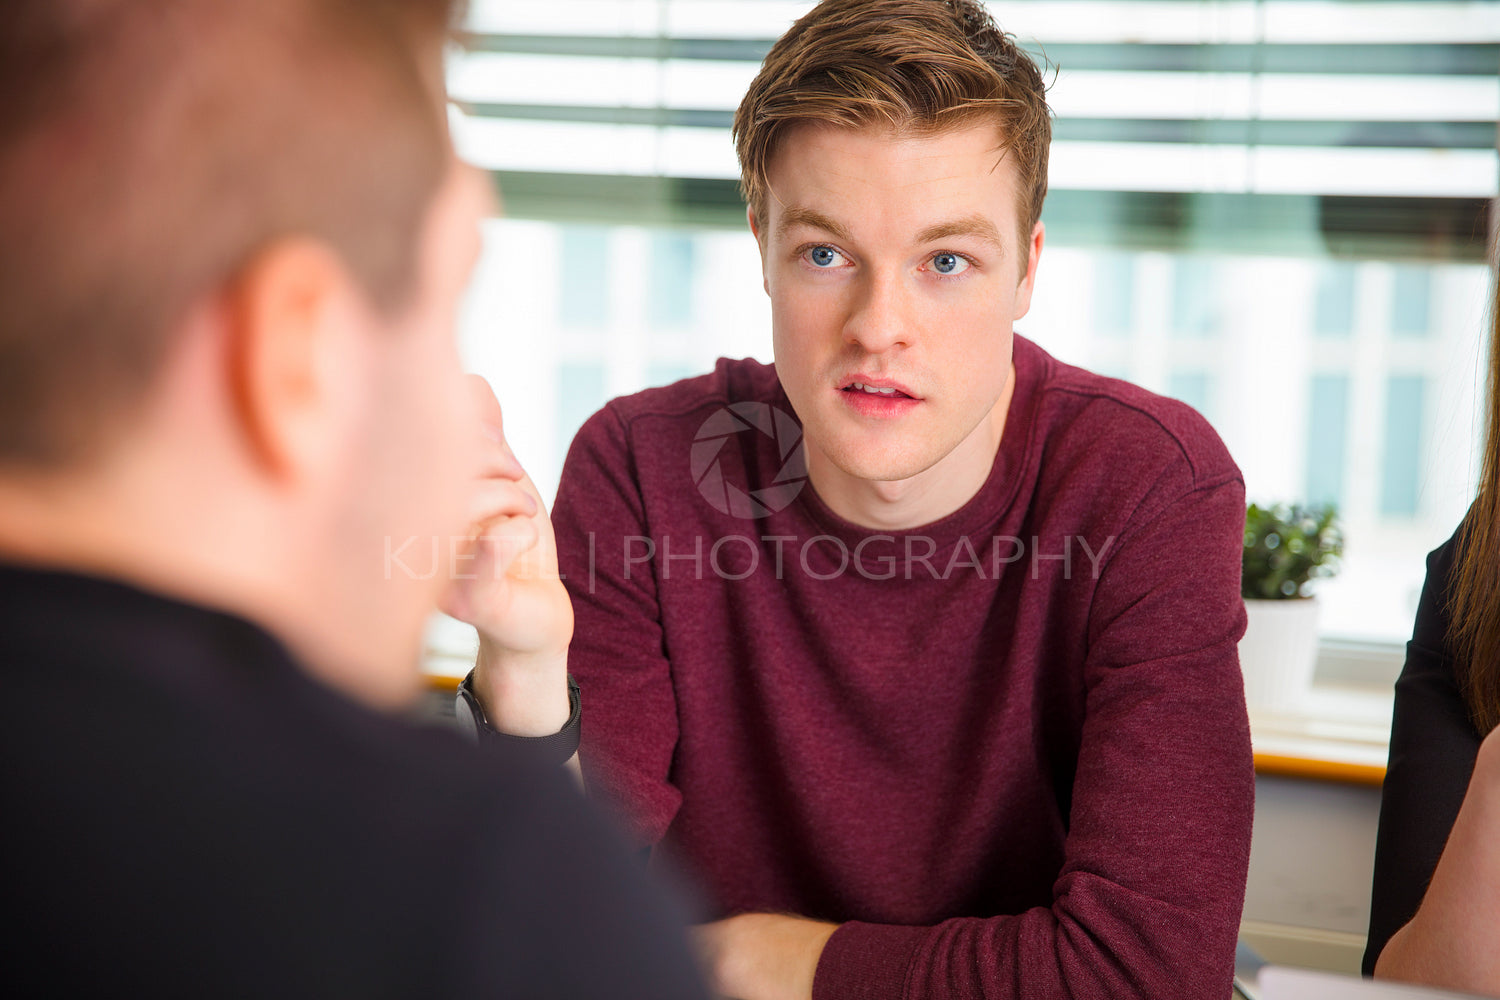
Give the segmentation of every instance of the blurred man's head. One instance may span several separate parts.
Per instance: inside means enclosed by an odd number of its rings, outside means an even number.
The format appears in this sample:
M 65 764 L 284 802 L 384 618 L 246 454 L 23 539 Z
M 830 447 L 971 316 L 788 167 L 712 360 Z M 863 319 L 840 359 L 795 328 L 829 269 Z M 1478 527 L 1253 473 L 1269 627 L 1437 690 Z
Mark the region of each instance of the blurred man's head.
M 454 307 L 478 246 L 477 220 L 487 211 L 488 187 L 455 163 L 446 130 L 440 59 L 454 14 L 452 0 L 9 0 L 0 16 L 0 343 L 0 544 L 15 557 L 117 573 L 270 619 L 320 669 L 374 700 L 391 701 L 407 685 L 420 628 L 447 573 L 407 552 L 405 561 L 423 572 L 392 574 L 382 560 L 384 537 L 444 537 L 462 530 L 476 450 L 473 400 L 462 379 L 453 333 Z M 58 531 L 54 511 L 75 529 Z
M 1011 385 L 1012 322 L 1028 311 L 1043 234 L 1039 218 L 1046 191 L 1050 122 L 1043 79 L 1036 66 L 973 0 L 824 0 L 775 44 L 736 114 L 735 132 L 751 226 L 760 244 L 766 288 L 771 297 L 777 373 L 804 426 L 812 482 L 839 513 L 872 526 L 907 527 L 943 516 L 975 494 L 989 473 L 1003 426 Z M 850 498 L 875 496 L 875 506 Z
M 383 312 L 395 311 L 412 292 L 417 229 L 447 167 L 444 124 L 422 60 L 436 57 L 449 16 L 447 0 L 8 0 L 0 24 L 0 265 L 0 464 L 53 464 L 79 459 L 105 444 L 140 406 L 187 309 L 279 238 L 296 235 L 318 239 L 336 252 Z

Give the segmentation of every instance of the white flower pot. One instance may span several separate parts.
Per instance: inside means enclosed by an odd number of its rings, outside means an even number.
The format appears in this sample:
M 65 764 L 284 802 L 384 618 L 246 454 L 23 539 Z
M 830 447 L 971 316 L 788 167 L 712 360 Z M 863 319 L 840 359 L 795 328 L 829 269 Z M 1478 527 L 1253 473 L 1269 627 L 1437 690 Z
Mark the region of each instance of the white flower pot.
M 1245 599 L 1248 620 L 1245 634 L 1238 645 L 1248 707 L 1253 712 L 1287 713 L 1299 710 L 1310 688 L 1318 650 L 1318 604 L 1315 597 L 1282 600 Z

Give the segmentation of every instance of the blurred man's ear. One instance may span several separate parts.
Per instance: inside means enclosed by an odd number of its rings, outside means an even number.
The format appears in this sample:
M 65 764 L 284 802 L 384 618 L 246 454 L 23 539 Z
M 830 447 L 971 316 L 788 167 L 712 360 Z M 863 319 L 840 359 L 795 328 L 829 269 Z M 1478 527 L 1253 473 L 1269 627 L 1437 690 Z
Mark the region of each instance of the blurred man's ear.
M 349 380 L 356 376 L 358 334 L 356 317 L 365 306 L 346 267 L 328 247 L 310 239 L 289 239 L 272 244 L 254 258 L 227 292 L 227 372 L 241 429 L 256 462 L 273 478 L 290 481 L 317 470 L 337 450 L 340 408 L 347 401 Z

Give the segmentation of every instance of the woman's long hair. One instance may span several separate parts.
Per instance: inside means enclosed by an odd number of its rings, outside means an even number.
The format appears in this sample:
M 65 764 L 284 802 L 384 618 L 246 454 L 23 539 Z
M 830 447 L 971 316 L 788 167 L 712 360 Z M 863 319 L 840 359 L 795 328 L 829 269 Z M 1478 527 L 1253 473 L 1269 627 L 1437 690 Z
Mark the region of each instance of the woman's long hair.
M 1486 411 L 1483 459 L 1478 494 L 1460 535 L 1459 555 L 1452 584 L 1450 642 L 1456 655 L 1458 679 L 1476 729 L 1483 736 L 1500 724 L 1500 283 L 1495 283 L 1491 311 L 1489 361 L 1485 400 Z

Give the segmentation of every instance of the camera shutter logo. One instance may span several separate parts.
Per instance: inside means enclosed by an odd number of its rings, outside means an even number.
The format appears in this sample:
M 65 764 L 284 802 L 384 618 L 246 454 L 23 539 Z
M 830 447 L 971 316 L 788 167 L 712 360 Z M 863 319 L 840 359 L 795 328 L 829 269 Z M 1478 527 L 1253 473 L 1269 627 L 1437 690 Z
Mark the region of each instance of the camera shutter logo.
M 718 511 L 738 518 L 755 519 L 766 517 L 785 508 L 799 495 L 807 480 L 807 474 L 801 427 L 788 413 L 766 403 L 747 401 L 733 404 L 714 413 L 697 430 L 691 454 L 691 473 L 701 495 Z M 733 483 L 726 480 L 720 456 L 729 439 L 745 433 L 760 433 L 774 442 L 781 465 L 770 486 L 751 490 L 748 483 Z

